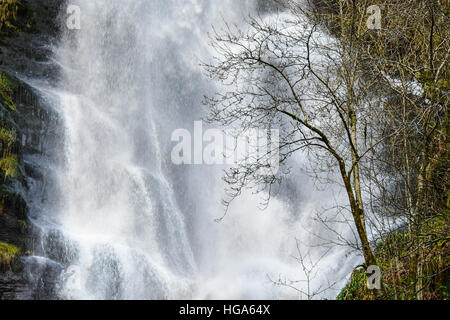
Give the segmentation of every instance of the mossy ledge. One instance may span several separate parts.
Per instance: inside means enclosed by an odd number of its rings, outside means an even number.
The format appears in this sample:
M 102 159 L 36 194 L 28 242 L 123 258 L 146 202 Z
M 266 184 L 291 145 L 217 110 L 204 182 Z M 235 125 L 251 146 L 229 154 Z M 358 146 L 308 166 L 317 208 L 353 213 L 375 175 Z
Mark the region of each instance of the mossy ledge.
M 1 242 L 0 243 L 0 271 L 6 271 L 12 269 L 15 261 L 20 254 L 21 250 L 17 247 L 7 243 Z

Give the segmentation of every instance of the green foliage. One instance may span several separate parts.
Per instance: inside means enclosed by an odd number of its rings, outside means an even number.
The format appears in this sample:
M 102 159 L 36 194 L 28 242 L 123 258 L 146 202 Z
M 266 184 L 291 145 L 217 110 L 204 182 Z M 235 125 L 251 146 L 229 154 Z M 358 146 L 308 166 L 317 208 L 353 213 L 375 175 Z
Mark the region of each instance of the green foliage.
M 411 234 L 407 230 L 386 236 L 377 246 L 374 253 L 381 271 L 383 288 L 381 296 L 376 297 L 374 291 L 366 289 L 367 276 L 364 270 L 355 270 L 352 274 L 350 281 L 337 296 L 337 300 L 372 300 L 377 298 L 387 300 L 416 300 L 416 284 L 418 280 L 415 268 L 417 263 L 414 259 L 415 248 L 410 245 Z M 422 258 L 423 270 L 422 280 L 424 285 L 422 292 L 425 300 L 448 299 L 448 291 L 450 287 L 449 256 L 450 247 L 447 226 L 445 217 L 437 217 L 430 220 L 428 225 L 423 228 L 428 231 L 421 236 L 422 240 L 427 242 L 428 249 Z
M 19 248 L 9 244 L 2 242 L 0 242 L 0 270 L 6 270 L 12 268 L 14 262 L 17 257 L 20 253 L 20 249 Z
M 0 169 L 4 171 L 6 177 L 16 178 L 19 177 L 19 166 L 18 159 L 17 155 L 14 155 L 0 159 Z
M 17 13 L 19 9 L 19 4 L 20 4 L 19 0 L 1 0 L 0 5 L 0 30 L 1 30 L 6 27 L 7 28 L 12 28 L 12 29 L 16 28 L 14 25 L 17 20 Z
M 19 220 L 17 221 L 19 225 L 20 225 L 23 230 L 27 230 L 29 226 L 27 222 L 28 221 L 23 220 Z
M 1 154 L 0 163 L 0 170 L 4 172 L 5 178 L 9 177 L 14 179 L 19 177 L 20 173 L 19 168 L 19 160 L 18 155 L 13 152 L 14 145 L 17 139 L 16 131 L 13 129 L 8 129 L 5 127 L 0 128 L 0 150 Z
M 12 147 L 16 140 L 16 134 L 15 130 L 3 128 L 1 128 L 0 131 L 0 150 L 3 150 L 3 156 L 8 155 L 12 152 L 11 151 Z
M 17 91 L 17 84 L 8 77 L 5 73 L 1 72 L 0 73 L 0 95 L 2 98 L 4 104 L 10 109 L 14 111 L 16 110 L 16 106 L 14 102 L 14 93 L 16 89 Z
M 0 0 L 0 33 L 4 33 L 10 31 L 24 31 L 32 28 L 33 22 L 32 18 L 31 13 L 24 5 L 21 0 Z
M 0 72 L 0 100 L 8 107 L 3 109 L 4 112 L 1 123 L 0 136 L 0 214 L 3 212 L 5 203 L 7 202 L 7 199 L 11 197 L 11 191 L 9 185 L 12 181 L 12 180 L 20 177 L 19 157 L 17 153 L 17 135 L 13 125 L 9 119 L 8 113 L 16 112 L 16 108 L 13 97 L 14 90 L 16 90 L 17 86 L 14 82 L 7 77 L 4 73 Z
M 337 297 L 337 300 L 368 300 L 363 298 L 368 294 L 366 283 L 368 278 L 364 270 L 355 270 L 352 274 L 350 281 L 339 294 Z

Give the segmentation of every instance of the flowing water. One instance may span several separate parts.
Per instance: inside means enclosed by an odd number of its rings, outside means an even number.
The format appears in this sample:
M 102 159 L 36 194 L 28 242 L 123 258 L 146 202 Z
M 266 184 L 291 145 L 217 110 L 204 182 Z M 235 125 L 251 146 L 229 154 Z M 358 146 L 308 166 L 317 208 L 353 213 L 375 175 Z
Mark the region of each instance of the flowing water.
M 64 125 L 64 164 L 57 178 L 60 193 L 58 204 L 46 218 L 53 221 L 71 247 L 58 291 L 59 297 L 73 299 L 108 299 L 239 298 L 256 299 L 298 298 L 296 291 L 275 286 L 268 280 L 269 276 L 277 280 L 279 276 L 297 280 L 303 277 L 298 264 L 292 257 L 295 253 L 295 238 L 304 237 L 309 215 L 320 201 L 321 193 L 311 193 L 312 185 L 306 177 L 294 176 L 290 199 L 273 199 L 267 211 L 258 210 L 259 199 L 252 195 L 243 195 L 233 206 L 222 223 L 213 221 L 224 213 L 219 201 L 223 195 L 222 168 L 207 166 L 175 166 L 170 162 L 171 134 L 177 127 L 192 130 L 194 122 L 205 115 L 201 102 L 203 96 L 217 89 L 203 77 L 199 61 L 211 57 L 207 34 L 212 24 L 219 25 L 224 20 L 241 24 L 245 16 L 256 11 L 256 1 L 218 0 L 73 0 L 81 9 L 81 30 L 66 31 L 54 56 L 62 70 L 62 76 L 57 88 Z M 328 275 L 339 273 L 332 267 L 338 256 L 328 258 L 326 271 L 315 280 L 319 285 Z

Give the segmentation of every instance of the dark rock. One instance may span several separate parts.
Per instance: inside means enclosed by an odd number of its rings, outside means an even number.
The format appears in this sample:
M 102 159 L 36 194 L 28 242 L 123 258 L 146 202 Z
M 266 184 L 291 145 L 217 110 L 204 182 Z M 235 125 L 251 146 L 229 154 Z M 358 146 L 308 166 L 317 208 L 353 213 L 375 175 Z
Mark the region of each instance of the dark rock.
M 17 110 L 13 111 L 5 105 L 0 97 L 0 106 L 1 126 L 16 131 L 16 139 L 11 151 L 18 155 L 20 176 L 14 179 L 9 177 L 0 183 L 2 205 L 0 211 L 0 241 L 19 247 L 24 255 L 33 255 L 37 252 L 35 243 L 50 240 L 40 239 L 42 233 L 35 227 L 30 219 L 37 212 L 36 208 L 45 207 L 46 201 L 50 201 L 48 194 L 56 193 L 57 187 L 50 166 L 56 163 L 56 159 L 50 159 L 51 150 L 61 147 L 61 135 L 60 116 L 52 107 L 48 99 L 37 92 L 29 83 L 29 79 L 38 79 L 47 83 L 53 82 L 58 76 L 58 68 L 51 62 L 52 46 L 56 44 L 60 25 L 58 16 L 63 0 L 23 0 L 19 14 L 19 20 L 32 15 L 33 25 L 25 31 L 0 34 L 0 71 L 14 83 L 13 100 Z M 55 296 L 56 286 L 55 282 L 62 268 L 58 263 L 47 259 L 35 257 L 22 257 L 15 267 L 0 274 L 0 299 L 34 299 L 39 298 L 48 299 Z M 55 254 L 51 255 L 56 258 L 64 253 Z M 54 249 L 55 253 L 62 250 Z
M 19 262 L 20 272 L 14 272 L 10 271 L 5 274 L 0 274 L 0 300 L 22 300 L 41 299 L 48 300 L 53 299 L 57 296 L 56 291 L 58 288 L 58 282 L 63 270 L 62 266 L 48 259 L 39 257 L 25 257 Z
M 60 20 L 58 16 L 60 11 L 60 7 L 64 1 L 60 0 L 26 0 L 22 2 L 27 11 L 32 14 L 33 26 L 25 32 L 20 32 L 10 33 L 6 36 L 0 36 L 0 68 L 13 74 L 35 78 L 50 79 L 57 76 L 57 67 L 48 63 L 52 53 L 52 47 L 57 41 L 56 37 L 59 32 Z

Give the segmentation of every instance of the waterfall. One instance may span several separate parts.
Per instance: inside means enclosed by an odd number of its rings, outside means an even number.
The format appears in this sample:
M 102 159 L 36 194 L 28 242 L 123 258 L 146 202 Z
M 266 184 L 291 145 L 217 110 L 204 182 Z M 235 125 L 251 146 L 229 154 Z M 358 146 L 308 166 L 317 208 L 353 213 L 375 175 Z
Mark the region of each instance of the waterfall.
M 64 164 L 57 177 L 61 195 L 52 217 L 72 248 L 60 282 L 59 297 L 70 299 L 186 299 L 222 298 L 273 299 L 298 297 L 296 293 L 273 285 L 268 279 L 269 275 L 276 278 L 280 275 L 296 280 L 302 277 L 299 266 L 291 256 L 295 254 L 295 240 L 303 230 L 299 227 L 308 220 L 282 199 L 274 198 L 265 212 L 258 210 L 259 199 L 250 194 L 243 195 L 232 207 L 223 222 L 217 224 L 214 219 L 224 215 L 220 200 L 223 195 L 222 169 L 210 166 L 176 166 L 170 161 L 171 133 L 178 128 L 192 129 L 194 122 L 205 115 L 201 102 L 203 95 L 217 90 L 204 76 L 198 64 L 200 59 L 209 59 L 211 54 L 207 36 L 212 24 L 220 24 L 222 19 L 240 24 L 246 15 L 255 11 L 256 1 L 218 0 L 70 0 L 81 8 L 81 30 L 66 30 L 54 54 L 63 72 L 58 87 L 64 126 Z M 307 194 L 304 198 L 302 212 L 313 212 L 315 203 L 321 201 Z M 306 177 L 300 177 L 299 190 L 312 188 Z

